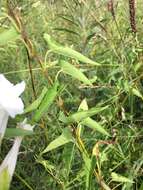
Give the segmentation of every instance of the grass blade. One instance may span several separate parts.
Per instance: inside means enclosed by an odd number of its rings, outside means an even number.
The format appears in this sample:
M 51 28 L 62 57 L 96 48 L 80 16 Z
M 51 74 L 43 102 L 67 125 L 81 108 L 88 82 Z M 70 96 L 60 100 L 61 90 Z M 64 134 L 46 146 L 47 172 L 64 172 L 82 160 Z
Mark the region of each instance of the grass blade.
M 92 177 L 96 164 L 96 157 L 93 155 L 90 162 L 90 169 L 87 171 L 86 176 L 86 190 L 92 190 Z

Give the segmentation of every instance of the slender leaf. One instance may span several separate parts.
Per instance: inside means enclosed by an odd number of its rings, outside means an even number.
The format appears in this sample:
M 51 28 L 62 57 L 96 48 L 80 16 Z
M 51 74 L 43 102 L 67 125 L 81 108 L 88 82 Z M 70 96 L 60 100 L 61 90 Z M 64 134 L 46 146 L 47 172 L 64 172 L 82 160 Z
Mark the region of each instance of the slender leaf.
M 101 65 L 100 64 L 93 61 L 80 53 L 68 47 L 64 47 L 58 44 L 52 39 L 50 35 L 46 34 L 44 34 L 44 38 L 48 44 L 49 48 L 54 52 L 59 54 L 62 55 L 72 58 L 76 59 L 84 63 L 85 63 L 89 64 L 87 63 L 97 66 Z
M 67 180 L 69 177 L 69 175 L 71 171 L 73 161 L 75 154 L 75 144 L 71 143 L 69 143 L 64 147 L 63 156 L 64 167 L 66 171 L 65 172 L 66 180 L 66 184 L 68 181 Z
M 110 136 L 110 135 L 99 123 L 94 120 L 90 118 L 85 118 L 87 119 L 83 120 L 81 124 L 84 125 L 85 125 L 91 128 L 92 129 L 93 129 L 103 134 L 104 135 Z
M 104 135 L 110 136 L 110 135 L 100 124 L 89 117 L 85 119 L 81 122 L 81 125 L 86 125 L 86 126 L 91 128 L 92 129 L 97 131 L 103 134 Z M 84 99 L 81 103 L 79 107 L 79 110 L 88 110 L 88 107 L 86 99 Z
M 95 107 L 85 111 L 79 111 L 67 117 L 63 117 L 62 120 L 63 122 L 68 123 L 78 122 L 82 121 L 87 118 L 99 113 L 100 112 L 101 112 L 109 107 L 107 106 L 103 107 Z
M 70 129 L 69 128 L 65 128 L 63 131 L 63 133 L 57 138 L 53 141 L 46 147 L 42 153 L 43 153 L 43 154 L 59 147 L 65 144 L 73 141 L 72 135 Z
M 66 28 L 53 28 L 54 30 L 67 32 L 75 35 L 80 36 L 80 34 L 76 32 Z
M 139 190 L 143 190 L 143 182 L 142 182 L 139 188 Z
M 40 104 L 38 109 L 35 113 L 34 117 L 33 118 L 34 121 L 37 122 L 41 119 L 42 115 L 47 111 L 48 111 L 49 108 L 51 104 L 52 104 L 56 97 L 58 93 L 58 83 L 56 83 L 48 90 L 47 91 L 44 97 L 41 102 L 41 104 Z
M 7 128 L 5 133 L 5 137 L 9 137 L 7 138 L 11 137 L 22 136 L 33 135 L 33 131 L 27 130 L 16 128 Z
M 86 190 L 92 190 L 92 177 L 96 164 L 96 157 L 93 155 L 90 162 L 90 167 L 86 174 Z
M 114 172 L 112 172 L 111 175 L 113 181 L 125 183 L 134 183 L 134 181 L 128 178 L 118 174 Z
M 47 92 L 48 91 L 46 87 L 44 87 L 39 97 L 31 104 L 25 109 L 24 113 L 28 113 L 37 109 L 39 106 L 41 102 L 45 96 Z
M 68 74 L 72 76 L 74 78 L 78 79 L 78 80 L 83 82 L 83 83 L 88 85 L 92 85 L 92 84 L 88 78 L 78 69 L 74 66 L 70 64 L 69 63 L 62 60 L 60 63 L 60 65 L 63 71 Z
M 132 88 L 132 93 L 136 96 L 142 99 L 143 101 L 143 96 L 138 89 L 134 88 Z

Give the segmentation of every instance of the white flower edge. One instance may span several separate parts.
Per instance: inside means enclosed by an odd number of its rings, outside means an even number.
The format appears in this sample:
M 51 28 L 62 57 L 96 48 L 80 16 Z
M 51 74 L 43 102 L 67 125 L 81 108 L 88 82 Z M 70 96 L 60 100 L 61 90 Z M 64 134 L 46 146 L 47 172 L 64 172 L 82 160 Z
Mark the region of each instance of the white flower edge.
M 8 120 L 8 115 L 4 110 L 0 110 L 0 145 L 2 140 L 2 139 L 4 135 Z
M 24 90 L 25 88 L 25 83 L 23 80 L 22 82 L 15 85 L 8 81 L 3 74 L 0 74 L 0 145 L 1 143 L 7 126 L 8 118 L 10 115 L 13 119 L 17 114 L 20 114 L 24 112 L 24 105 L 20 97 L 19 97 Z
M 22 121 L 24 122 L 18 123 L 18 127 L 25 130 L 33 131 L 33 130 L 35 126 L 34 124 L 33 126 L 27 123 L 27 118 L 26 118 Z
M 12 147 L 8 153 L 0 166 L 0 175 L 4 170 L 5 172 L 5 168 L 7 170 L 10 177 L 10 181 L 12 178 L 13 174 L 15 170 L 18 154 L 19 150 L 23 137 L 16 137 L 15 139 Z M 29 124 L 27 124 L 27 120 L 26 118 L 23 122 L 18 124 L 18 125 L 21 129 L 33 131 L 34 126 L 32 126 Z
M 14 118 L 17 114 L 19 114 L 23 113 L 24 109 L 24 105 L 20 97 L 19 97 L 24 90 L 25 88 L 25 82 L 23 81 L 15 85 L 8 81 L 3 74 L 0 74 L 0 89 L 1 93 L 0 94 L 0 109 L 5 111 L 6 112 L 12 117 Z

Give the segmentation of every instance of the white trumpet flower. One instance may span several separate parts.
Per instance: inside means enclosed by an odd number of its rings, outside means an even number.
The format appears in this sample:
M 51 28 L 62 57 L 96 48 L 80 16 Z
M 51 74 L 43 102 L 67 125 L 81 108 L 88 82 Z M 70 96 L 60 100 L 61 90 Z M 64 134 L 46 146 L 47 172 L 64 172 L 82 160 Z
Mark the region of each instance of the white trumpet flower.
M 19 97 L 24 90 L 25 88 L 25 83 L 23 80 L 22 82 L 15 85 L 14 85 L 7 80 L 2 73 L 1 75 L 0 73 L 0 143 L 4 135 L 8 120 L 9 115 L 10 116 L 13 118 L 18 114 L 19 114 L 23 113 L 24 109 L 24 105 L 20 97 Z
M 8 190 L 9 188 L 10 183 L 14 172 L 15 170 L 17 159 L 19 151 L 19 150 L 23 137 L 19 136 L 21 137 L 16 137 L 14 141 L 14 143 L 12 147 L 6 156 L 4 160 L 0 166 L 0 190 Z M 33 131 L 34 126 L 32 126 L 26 123 L 26 120 L 23 121 L 23 122 L 19 124 L 19 127 L 22 129 L 26 130 Z

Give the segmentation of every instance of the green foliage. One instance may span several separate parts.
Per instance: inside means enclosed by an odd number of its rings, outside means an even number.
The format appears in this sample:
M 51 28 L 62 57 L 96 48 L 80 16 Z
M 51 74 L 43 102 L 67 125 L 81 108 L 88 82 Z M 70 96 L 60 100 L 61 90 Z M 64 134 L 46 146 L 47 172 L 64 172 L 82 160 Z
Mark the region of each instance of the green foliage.
M 7 128 L 5 133 L 5 137 L 10 138 L 11 137 L 22 136 L 33 135 L 33 132 L 28 130 L 26 130 L 15 128 Z
M 70 130 L 67 128 L 66 127 L 63 131 L 63 133 L 57 138 L 53 141 L 46 147 L 42 153 L 44 154 L 45 153 L 54 149 L 56 149 L 56 148 L 65 144 L 73 141 L 73 140 Z
M 83 83 L 88 85 L 92 85 L 92 84 L 84 74 L 78 69 L 72 65 L 67 62 L 63 61 L 61 61 L 60 64 L 62 71 L 70 75 L 74 78 L 78 79 L 78 80 L 83 82 Z
M 11 189 L 14 190 L 28 189 L 33 190 L 61 189 L 65 190 L 87 190 L 102 189 L 109 190 L 113 189 L 130 190 L 142 190 L 143 184 L 142 163 L 143 153 L 142 138 L 143 130 L 142 126 L 143 122 L 142 111 L 143 106 L 142 55 L 143 51 L 142 28 L 142 4 L 141 0 L 137 0 L 136 13 L 137 33 L 132 33 L 129 20 L 128 1 L 113 1 L 113 5 L 115 16 L 113 18 L 113 9 L 109 5 L 109 1 L 101 0 L 79 1 L 81 0 L 31 0 L 21 1 L 16 0 L 12 1 L 8 1 L 12 8 L 14 15 L 9 13 L 6 1 L 1 1 L 0 18 L 0 72 L 5 74 L 11 81 L 16 82 L 24 79 L 26 83 L 26 89 L 24 93 L 23 99 L 25 103 L 25 112 L 14 120 L 10 118 L 0 158 L 2 161 L 10 145 L 12 137 L 23 134 L 27 136 L 23 142 L 20 152 L 15 174 L 12 182 Z M 35 132 L 31 134 L 14 128 L 17 122 L 21 121 L 23 117 L 27 117 L 29 122 L 36 125 Z
M 94 65 L 98 65 L 96 66 L 100 65 L 100 64 L 93 61 L 88 58 L 80 53 L 68 47 L 64 47 L 60 45 L 59 45 L 51 39 L 51 36 L 47 34 L 44 34 L 44 37 L 48 44 L 51 51 L 52 50 L 54 52 L 59 54 L 62 55 L 72 58 L 76 59 L 84 63 L 88 63 Z
M 49 87 L 49 91 L 48 89 L 40 104 L 37 110 L 34 115 L 33 119 L 36 123 L 37 122 L 41 119 L 42 115 L 46 112 L 55 99 L 58 93 L 58 83 L 56 82 L 50 89 Z M 43 94 L 42 95 L 43 97 Z
M 0 176 L 0 190 L 9 190 L 10 184 L 10 180 L 11 182 L 10 176 L 6 167 L 1 173 Z
M 25 109 L 24 113 L 28 113 L 33 111 L 37 109 L 41 103 L 47 92 L 48 91 L 46 87 L 44 87 L 41 93 L 37 99 Z
M 5 30 L 4 31 L 0 33 L 0 45 L 6 45 L 6 44 L 19 38 L 19 34 L 18 33 L 14 27 L 9 28 L 11 29 Z
M 66 122 L 64 123 L 69 123 L 78 122 L 76 123 L 80 122 L 85 119 L 99 113 L 108 108 L 108 106 L 104 106 L 106 107 L 95 107 L 94 109 L 94 107 L 88 110 L 84 111 L 79 111 L 75 113 L 70 115 L 70 116 L 62 118 L 61 117 L 61 121 Z
M 106 136 L 110 136 L 108 132 L 97 122 L 90 118 L 86 118 L 85 120 L 84 118 L 84 122 L 83 120 L 81 124 L 89 127 L 92 129 L 93 129 L 101 133 Z
M 125 177 L 115 173 L 116 172 L 112 172 L 111 175 L 113 181 L 124 183 L 135 183 L 133 181 Z

